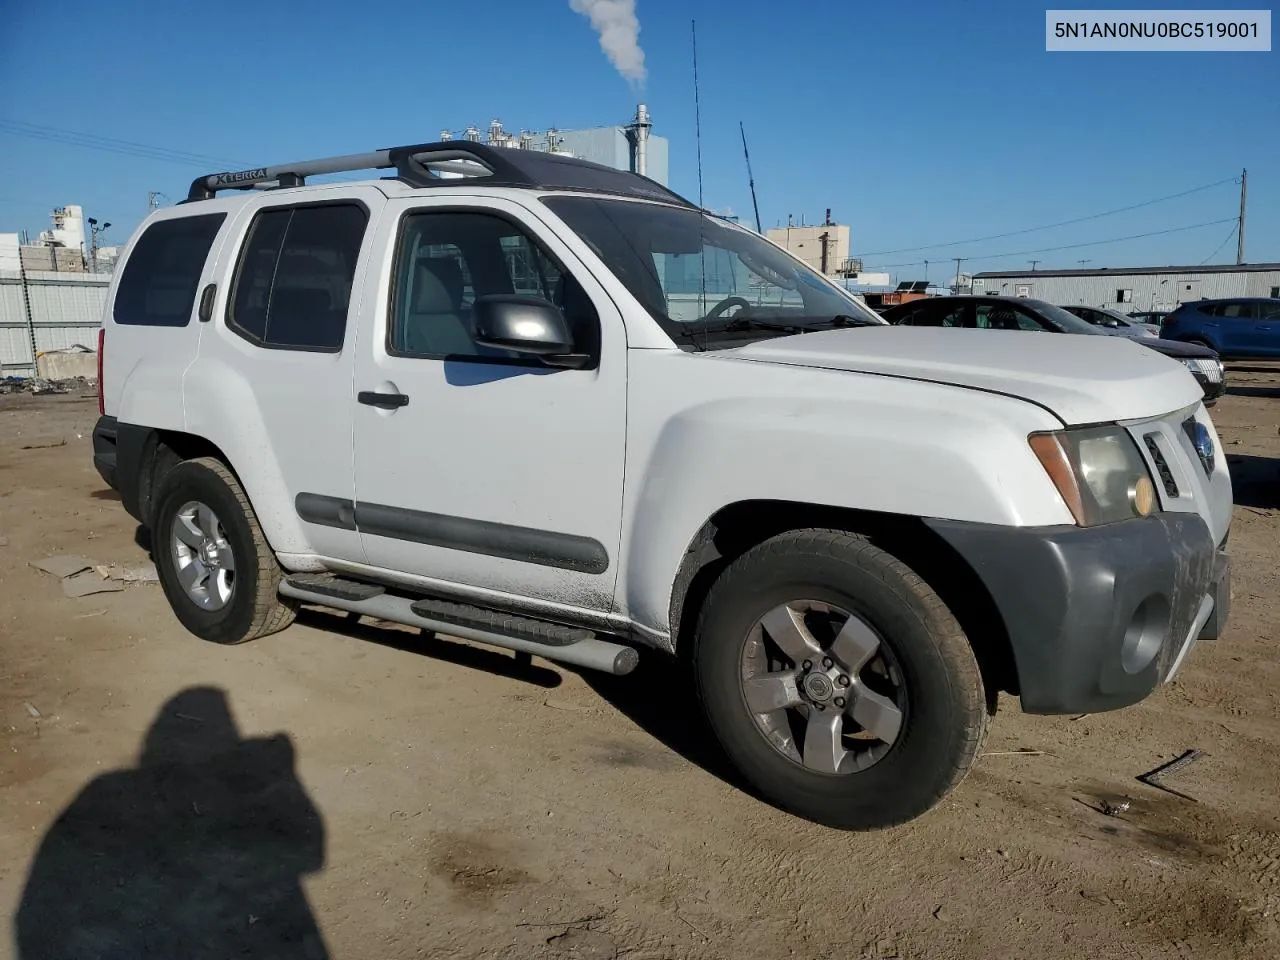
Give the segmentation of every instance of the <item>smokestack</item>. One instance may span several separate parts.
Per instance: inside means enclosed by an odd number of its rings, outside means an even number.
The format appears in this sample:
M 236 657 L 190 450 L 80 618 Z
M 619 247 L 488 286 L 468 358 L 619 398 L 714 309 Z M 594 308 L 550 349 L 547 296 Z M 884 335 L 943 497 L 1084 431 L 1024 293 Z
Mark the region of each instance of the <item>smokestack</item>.
M 634 172 L 643 176 L 647 176 L 647 143 L 652 125 L 646 103 L 640 103 L 637 107 L 634 120 L 626 129 L 633 148 L 633 159 L 632 168 Z
M 635 87 L 642 86 L 646 78 L 645 55 L 638 42 L 640 27 L 635 11 L 635 0 L 568 0 L 572 10 L 588 18 L 599 37 L 600 46 L 619 73 Z

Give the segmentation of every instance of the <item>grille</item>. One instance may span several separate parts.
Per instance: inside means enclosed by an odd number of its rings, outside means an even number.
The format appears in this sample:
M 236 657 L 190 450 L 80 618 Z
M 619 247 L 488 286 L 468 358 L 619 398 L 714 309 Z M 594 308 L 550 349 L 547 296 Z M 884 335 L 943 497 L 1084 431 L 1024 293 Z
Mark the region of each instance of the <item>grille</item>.
M 1147 434 L 1144 439 L 1145 444 L 1159 475 L 1166 493 L 1170 498 L 1179 496 L 1178 486 L 1171 470 L 1163 454 L 1155 440 L 1155 434 Z

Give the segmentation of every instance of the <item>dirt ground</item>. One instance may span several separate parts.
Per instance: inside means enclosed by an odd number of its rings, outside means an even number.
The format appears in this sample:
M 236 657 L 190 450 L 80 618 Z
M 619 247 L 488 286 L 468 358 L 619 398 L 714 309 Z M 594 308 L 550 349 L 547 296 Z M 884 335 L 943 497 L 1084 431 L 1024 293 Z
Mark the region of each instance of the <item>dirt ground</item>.
M 630 679 L 584 675 L 537 661 L 523 670 L 504 652 L 310 611 L 286 632 L 235 649 L 203 644 L 182 631 L 155 584 L 73 600 L 29 563 L 54 554 L 82 554 L 100 563 L 145 561 L 134 524 L 92 469 L 89 438 L 97 407 L 90 397 L 0 397 L 0 912 L 13 922 L 0 957 L 163 957 L 842 958 L 1273 958 L 1280 955 L 1280 609 L 1276 589 L 1280 542 L 1280 368 L 1238 364 L 1215 415 L 1236 477 L 1233 620 L 1223 640 L 1198 646 L 1176 681 L 1133 709 L 1081 718 L 1025 716 L 1005 697 L 976 770 L 945 804 L 909 826 L 868 835 L 836 832 L 782 814 L 743 792 L 718 758 L 688 702 L 680 675 L 651 654 Z M 1167 781 L 1193 801 L 1138 783 L 1134 777 L 1194 747 L 1204 754 Z M 175 928 L 189 932 L 186 944 L 164 939 Z

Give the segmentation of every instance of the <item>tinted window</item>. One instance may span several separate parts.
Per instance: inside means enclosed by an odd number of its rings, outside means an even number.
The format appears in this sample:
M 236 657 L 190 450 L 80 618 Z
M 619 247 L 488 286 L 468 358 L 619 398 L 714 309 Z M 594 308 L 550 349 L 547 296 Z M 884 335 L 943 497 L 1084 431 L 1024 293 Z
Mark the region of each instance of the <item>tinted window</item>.
M 923 326 L 962 327 L 966 324 L 964 316 L 968 305 L 964 303 L 957 303 L 953 301 L 944 301 L 924 304 L 912 317 L 911 324 Z
M 219 213 L 159 221 L 147 228 L 130 253 L 119 284 L 113 309 L 113 320 L 118 324 L 178 327 L 186 325 L 190 320 L 204 263 L 226 214 Z
M 236 277 L 228 323 L 249 339 L 265 345 L 334 352 L 340 350 L 344 340 L 348 308 L 358 255 L 368 218 L 364 207 L 354 204 L 335 204 L 266 210 L 255 217 L 244 246 Z
M 1023 330 L 1044 331 L 1043 325 L 1027 312 L 1005 303 L 992 303 L 990 304 L 979 304 L 976 308 L 976 327 L 983 328 L 1009 330 Z
M 599 321 L 594 307 L 579 283 L 518 227 L 504 218 L 484 213 L 456 212 L 428 212 L 408 215 L 402 227 L 397 254 L 388 345 L 392 353 L 426 357 L 463 357 L 530 362 L 519 354 L 476 344 L 472 334 L 471 307 L 476 298 L 487 295 L 514 294 L 543 298 L 562 310 L 573 332 L 576 351 L 595 355 L 599 342 Z
M 1250 303 L 1233 302 L 1221 306 L 1217 315 L 1227 318 L 1246 319 L 1251 318 L 1255 316 L 1254 305 Z

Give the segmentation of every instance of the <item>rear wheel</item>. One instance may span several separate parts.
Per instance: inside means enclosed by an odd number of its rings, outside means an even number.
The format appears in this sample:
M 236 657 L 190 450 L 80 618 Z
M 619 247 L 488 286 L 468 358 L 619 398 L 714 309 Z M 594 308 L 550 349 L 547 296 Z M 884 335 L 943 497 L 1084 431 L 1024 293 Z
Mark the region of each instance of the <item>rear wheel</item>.
M 179 463 L 163 475 L 156 496 L 156 508 L 152 530 L 153 548 L 161 584 L 176 616 L 188 630 L 203 639 L 222 644 L 235 644 L 282 630 L 294 620 L 295 610 L 277 595 L 282 571 L 262 532 L 247 496 L 230 470 L 217 459 L 203 458 Z
M 930 809 L 962 779 L 978 753 L 986 722 L 986 703 L 979 670 L 971 648 L 954 617 L 930 587 L 900 561 L 858 536 L 834 529 L 787 532 L 756 547 L 731 564 L 710 591 L 701 614 L 694 658 L 700 696 L 709 721 L 723 748 L 751 785 L 770 801 L 801 816 L 843 829 L 870 829 L 904 822 Z

